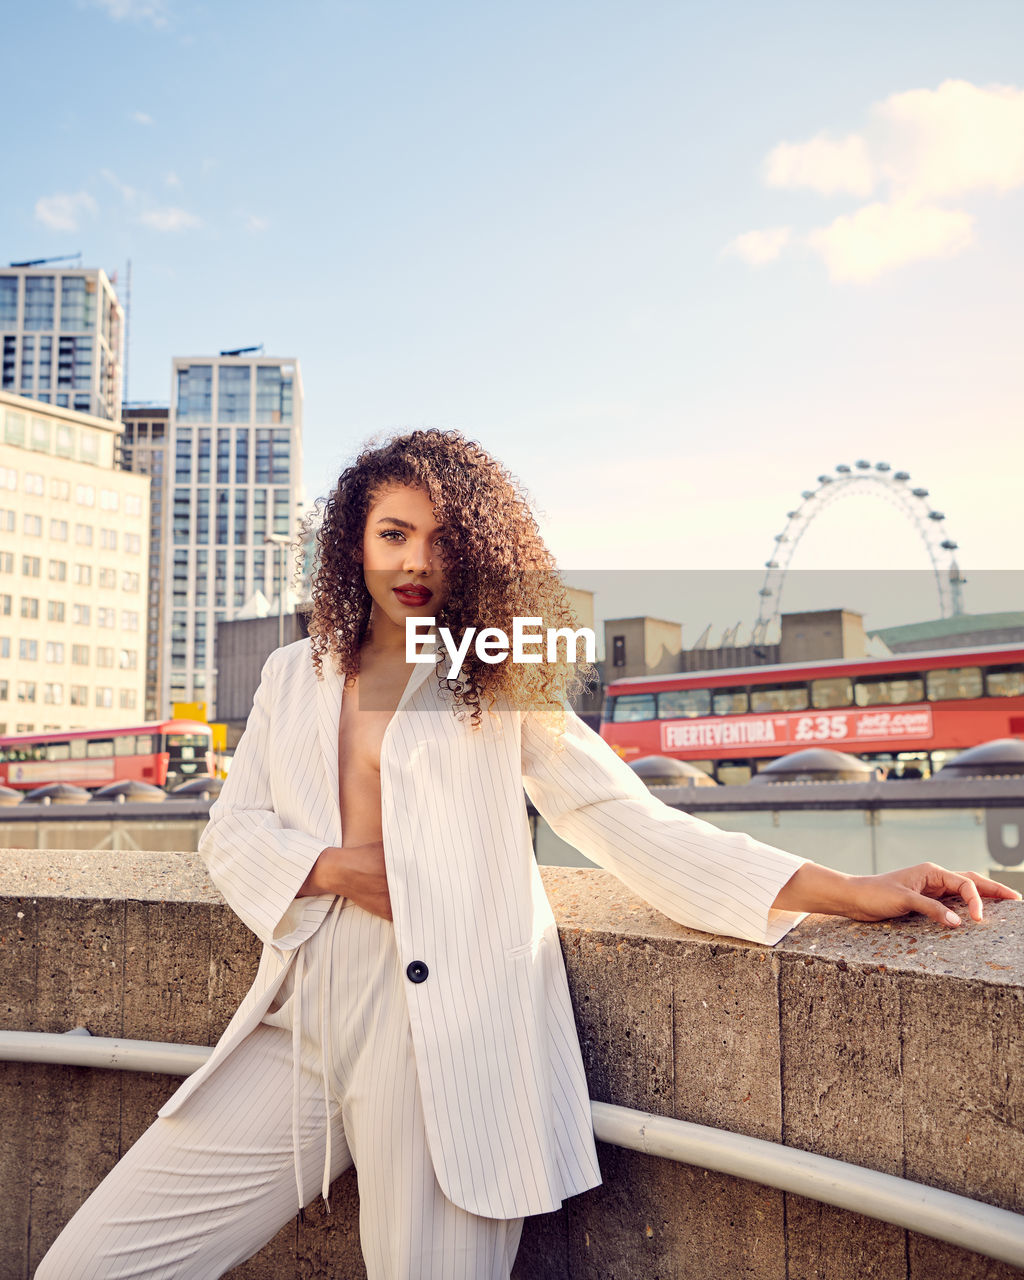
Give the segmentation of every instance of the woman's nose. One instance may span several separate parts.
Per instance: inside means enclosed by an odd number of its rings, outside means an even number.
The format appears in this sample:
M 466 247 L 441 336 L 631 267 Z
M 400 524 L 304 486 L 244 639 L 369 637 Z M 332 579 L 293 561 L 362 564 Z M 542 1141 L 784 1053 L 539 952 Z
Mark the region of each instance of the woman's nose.
M 410 541 L 406 545 L 406 554 L 403 565 L 403 571 L 413 573 L 425 573 L 430 571 L 431 566 L 430 557 L 425 543 L 417 543 Z

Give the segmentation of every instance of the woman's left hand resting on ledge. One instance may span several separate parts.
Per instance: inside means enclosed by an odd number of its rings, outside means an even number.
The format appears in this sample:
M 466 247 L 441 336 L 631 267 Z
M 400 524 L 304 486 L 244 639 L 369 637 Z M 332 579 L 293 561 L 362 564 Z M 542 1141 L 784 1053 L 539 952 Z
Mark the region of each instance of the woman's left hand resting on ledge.
M 937 899 L 946 896 L 959 896 L 967 906 L 970 917 L 977 922 L 983 917 L 982 899 L 1021 899 L 1020 893 L 975 872 L 954 872 L 929 862 L 878 875 L 847 875 L 808 861 L 800 866 L 776 897 L 772 907 L 789 911 L 841 915 L 858 921 L 878 921 L 918 912 L 942 924 L 960 926 L 961 917 Z

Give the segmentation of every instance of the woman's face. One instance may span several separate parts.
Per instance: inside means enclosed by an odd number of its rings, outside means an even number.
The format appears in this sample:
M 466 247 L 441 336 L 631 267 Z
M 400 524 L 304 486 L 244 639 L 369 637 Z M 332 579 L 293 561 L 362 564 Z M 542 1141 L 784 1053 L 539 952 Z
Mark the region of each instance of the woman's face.
M 363 560 L 364 580 L 373 601 L 372 625 L 379 627 L 386 622 L 401 630 L 403 638 L 408 617 L 435 617 L 447 599 L 448 593 L 443 570 L 441 529 L 436 523 L 432 505 L 426 489 L 395 483 L 381 488 L 372 495 L 363 535 Z

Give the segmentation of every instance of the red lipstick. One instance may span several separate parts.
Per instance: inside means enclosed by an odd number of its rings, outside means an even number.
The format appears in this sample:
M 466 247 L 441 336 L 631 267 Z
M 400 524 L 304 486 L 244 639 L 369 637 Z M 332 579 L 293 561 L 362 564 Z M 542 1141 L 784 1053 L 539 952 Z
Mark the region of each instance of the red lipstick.
M 428 588 L 419 584 L 403 584 L 403 586 L 393 589 L 393 593 L 403 606 L 416 608 L 424 605 L 432 598 L 433 592 Z

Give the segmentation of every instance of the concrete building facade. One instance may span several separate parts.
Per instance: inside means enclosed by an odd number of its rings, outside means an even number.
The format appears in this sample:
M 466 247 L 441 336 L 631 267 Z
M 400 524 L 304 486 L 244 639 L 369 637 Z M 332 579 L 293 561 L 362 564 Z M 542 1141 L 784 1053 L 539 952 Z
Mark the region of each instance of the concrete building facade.
M 164 464 L 168 451 L 169 406 L 131 405 L 122 409 L 122 430 L 117 442 L 116 462 L 122 470 L 150 477 L 150 532 L 148 562 L 146 674 L 145 701 L 147 720 L 160 717 L 159 693 L 161 673 L 161 637 L 164 631 L 163 585 L 164 519 L 170 505 L 168 490 L 169 467 Z
M 115 422 L 120 417 L 124 351 L 124 313 L 109 277 L 99 268 L 61 270 L 42 266 L 0 268 L 0 390 Z
M 150 518 L 149 479 L 122 472 L 115 467 L 116 422 L 0 392 L 0 735 L 123 725 L 146 720 L 144 701 L 147 621 L 146 600 Z
M 206 702 L 208 716 L 216 713 L 216 624 L 233 619 L 258 591 L 274 602 L 284 578 L 286 611 L 295 604 L 289 590 L 293 574 L 296 538 L 302 504 L 302 383 L 297 359 L 223 354 L 217 357 L 178 357 L 173 362 L 166 465 L 162 575 L 163 626 L 159 664 L 158 707 L 164 715 L 175 701 Z

